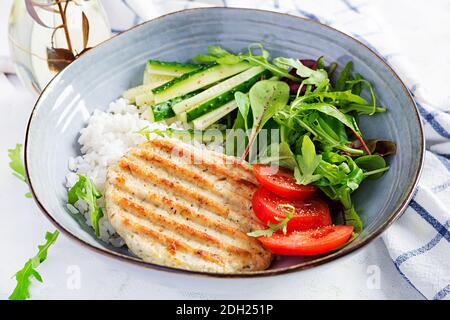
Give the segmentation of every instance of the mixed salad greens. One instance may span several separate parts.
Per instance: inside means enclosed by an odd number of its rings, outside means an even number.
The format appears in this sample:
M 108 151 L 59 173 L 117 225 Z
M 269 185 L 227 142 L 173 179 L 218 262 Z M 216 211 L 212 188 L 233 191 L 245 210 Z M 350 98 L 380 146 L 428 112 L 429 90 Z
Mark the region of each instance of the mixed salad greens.
M 327 252 L 355 237 L 363 230 L 363 224 L 350 196 L 365 179 L 377 179 L 390 168 L 383 157 L 395 153 L 395 144 L 389 141 L 365 139 L 359 125 L 359 117 L 386 112 L 386 108 L 377 104 L 375 92 L 371 84 L 359 74 L 352 71 L 352 62 L 348 62 L 337 76 L 337 64 L 326 65 L 323 56 L 314 61 L 279 57 L 269 60 L 269 52 L 259 44 L 249 46 L 245 53 L 234 54 L 218 46 L 210 46 L 207 54 L 200 54 L 193 58 L 196 63 L 183 63 L 150 59 L 144 71 L 143 84 L 123 92 L 123 97 L 143 110 L 141 115 L 151 122 L 178 123 L 175 127 L 153 129 L 146 126 L 135 132 L 149 139 L 151 134 L 187 140 L 198 140 L 203 143 L 218 142 L 224 145 L 226 153 L 254 163 L 255 174 L 263 190 L 254 194 L 253 208 L 257 217 L 268 227 L 264 230 L 255 230 L 248 235 L 257 237 L 275 253 L 290 254 L 318 254 Z M 98 238 L 100 234 L 99 221 L 104 214 L 96 201 L 102 196 L 88 177 L 80 176 L 79 180 L 67 193 L 71 206 L 81 199 L 89 206 L 91 223 Z M 305 238 L 320 238 L 314 232 L 320 232 L 322 238 L 328 241 L 321 250 L 278 250 L 269 242 L 281 235 L 293 234 L 297 242 L 305 242 Z M 283 168 L 281 172 L 268 174 L 263 171 L 274 166 Z M 315 215 L 315 219 L 304 218 L 305 207 Z M 329 203 L 343 214 L 330 215 Z M 340 241 L 329 243 L 330 234 L 340 236 Z M 284 239 L 274 241 L 279 245 Z
M 275 253 L 309 255 L 324 253 L 338 249 L 362 231 L 364 225 L 350 197 L 365 179 L 377 179 L 390 169 L 384 157 L 395 154 L 396 144 L 390 141 L 365 139 L 359 125 L 359 117 L 386 112 L 386 108 L 377 104 L 375 92 L 370 82 L 352 71 L 353 65 L 350 60 L 336 76 L 337 63 L 326 65 L 324 58 L 302 60 L 280 57 L 270 60 L 268 51 L 259 44 L 254 44 L 244 53 L 234 54 L 218 46 L 210 46 L 207 54 L 200 54 L 193 58 L 196 63 L 181 63 L 149 59 L 144 72 L 143 84 L 125 91 L 123 95 L 128 101 L 145 110 L 142 115 L 150 121 L 167 123 L 181 122 L 186 129 L 159 129 L 141 128 L 138 132 L 149 139 L 151 133 L 187 140 L 195 139 L 205 143 L 216 141 L 224 143 L 226 153 L 254 163 L 255 174 L 262 187 L 254 194 L 253 205 L 255 214 L 268 228 L 251 232 L 248 235 L 256 237 Z M 56 241 L 59 232 L 46 233 L 46 242 L 16 275 L 17 285 L 9 299 L 27 299 L 31 276 L 41 282 L 43 280 L 35 268 L 46 259 L 48 248 Z M 96 236 L 100 236 L 99 221 L 104 214 L 96 201 L 102 196 L 88 177 L 80 176 L 79 180 L 68 192 L 69 203 L 73 205 L 79 200 L 84 200 L 89 207 L 91 220 Z M 8 151 L 14 176 L 27 183 L 25 170 L 21 159 L 21 144 Z M 301 216 L 305 206 L 313 207 L 316 218 L 305 222 Z M 338 203 L 343 215 L 334 214 L 332 222 L 327 203 Z M 268 174 L 263 171 L 274 166 L 281 166 L 281 172 Z M 299 247 L 295 245 L 312 239 L 314 245 Z M 317 197 L 317 188 L 326 202 Z M 334 241 L 317 241 L 321 239 L 330 240 L 332 233 Z M 342 224 L 342 228 L 336 229 L 335 224 Z
M 341 203 L 343 215 L 340 223 L 353 226 L 353 234 L 359 234 L 364 227 L 350 196 L 365 179 L 377 179 L 390 168 L 383 157 L 395 153 L 395 143 L 390 141 L 365 139 L 359 125 L 359 116 L 372 116 L 378 113 L 386 112 L 386 108 L 377 104 L 375 92 L 370 82 L 352 71 L 353 65 L 351 61 L 346 64 L 340 73 L 336 75 L 337 64 L 333 63 L 327 66 L 323 57 L 313 60 L 301 60 L 279 57 L 269 60 L 269 52 L 259 44 L 249 46 L 245 53 L 234 54 L 218 46 L 210 46 L 207 54 L 198 55 L 192 59 L 202 64 L 186 64 L 153 60 L 148 61 L 144 75 L 144 84 L 125 92 L 123 96 L 139 107 L 146 108 L 145 117 L 152 121 L 165 121 L 169 123 L 178 120 L 191 129 L 184 130 L 169 129 L 167 136 L 211 138 L 210 129 L 220 132 L 218 139 L 223 139 L 227 153 L 248 160 L 253 163 L 276 164 L 291 170 L 296 184 L 316 186 L 328 199 Z M 265 148 L 259 147 L 259 152 L 254 153 L 257 138 L 264 129 L 268 130 Z M 269 225 L 269 233 L 283 228 L 291 215 L 284 209 L 286 215 L 279 223 Z M 144 127 L 139 133 L 148 136 L 152 131 Z M 244 139 L 235 139 L 238 131 L 244 132 Z M 158 129 L 158 134 L 165 134 Z

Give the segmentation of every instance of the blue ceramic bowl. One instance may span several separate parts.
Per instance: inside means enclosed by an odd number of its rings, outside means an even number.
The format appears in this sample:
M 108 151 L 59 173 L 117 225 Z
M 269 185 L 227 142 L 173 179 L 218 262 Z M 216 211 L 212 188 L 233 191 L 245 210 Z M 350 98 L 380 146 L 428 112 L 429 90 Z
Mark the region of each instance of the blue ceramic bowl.
M 424 142 L 420 119 L 410 94 L 394 71 L 376 54 L 360 42 L 338 31 L 315 22 L 284 14 L 245 9 L 209 8 L 188 10 L 167 15 L 142 24 L 107 41 L 82 56 L 55 77 L 42 93 L 30 118 L 26 136 L 26 169 L 34 198 L 41 210 L 62 231 L 81 244 L 97 252 L 145 266 L 174 271 L 175 269 L 144 262 L 124 250 L 115 249 L 97 240 L 92 231 L 83 221 L 75 219 L 66 209 L 66 191 L 64 184 L 67 167 L 67 159 L 80 153 L 76 140 L 80 131 L 95 108 L 106 106 L 126 89 L 139 84 L 145 63 L 148 58 L 181 61 L 187 61 L 190 57 L 206 51 L 208 45 L 217 44 L 234 51 L 245 49 L 249 43 L 260 42 L 271 52 L 272 56 L 287 56 L 297 58 L 315 58 L 323 55 L 328 62 L 337 61 L 341 67 L 349 60 L 354 61 L 354 69 L 374 84 L 380 104 L 389 108 L 389 112 L 369 118 L 362 116 L 361 125 L 366 137 L 388 139 L 397 142 L 398 154 L 390 159 L 391 170 L 379 180 L 366 182 L 354 195 L 355 204 L 363 219 L 365 228 L 360 237 L 342 250 L 325 256 L 312 258 L 285 258 L 275 261 L 270 269 L 262 272 L 239 273 L 234 276 L 270 275 L 277 273 L 298 270 L 332 261 L 362 247 L 378 236 L 402 214 L 412 196 L 418 180 L 423 162 Z

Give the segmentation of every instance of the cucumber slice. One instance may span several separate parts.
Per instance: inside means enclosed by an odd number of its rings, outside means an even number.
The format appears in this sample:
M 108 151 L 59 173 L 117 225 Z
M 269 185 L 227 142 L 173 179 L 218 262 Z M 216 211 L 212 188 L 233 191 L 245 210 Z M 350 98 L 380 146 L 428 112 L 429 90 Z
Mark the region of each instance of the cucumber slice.
M 147 120 L 151 122 L 153 122 L 155 121 L 153 112 L 151 107 L 149 105 L 143 113 L 142 112 L 142 117 Z
M 229 91 L 233 88 L 246 81 L 260 74 L 264 71 L 264 67 L 253 67 L 226 80 L 217 84 L 214 86 L 204 91 L 200 94 L 190 99 L 184 100 L 177 104 L 173 106 L 174 113 L 180 113 L 195 107 L 215 97 L 217 97 L 224 93 Z M 220 105 L 223 105 L 226 101 Z
M 150 106 L 153 104 L 154 98 L 153 94 L 151 91 L 147 91 L 146 93 L 140 94 L 135 97 L 135 102 L 136 106 L 141 107 L 146 106 Z
M 127 99 L 130 103 L 135 103 L 136 101 L 136 97 L 143 94 L 149 93 L 153 95 L 151 91 L 152 89 L 151 85 L 141 85 L 134 87 L 127 90 L 122 94 L 123 98 Z
M 151 86 L 151 89 L 155 88 L 162 85 L 175 78 L 172 76 L 153 74 L 149 73 L 146 68 L 144 72 L 143 80 L 143 84 Z
M 164 120 L 163 122 L 168 126 L 169 126 L 178 121 L 179 120 L 175 117 L 177 116 L 170 118 Z
M 233 79 L 242 75 L 245 73 L 249 73 L 246 77 L 241 77 L 244 79 L 248 79 L 243 82 L 241 82 L 227 91 L 215 97 L 210 100 L 205 102 L 198 106 L 190 109 L 186 111 L 187 117 L 187 122 L 191 122 L 191 121 L 204 115 L 218 108 L 228 102 L 234 100 L 234 94 L 237 92 L 241 92 L 245 93 L 249 91 L 251 87 L 263 77 L 266 78 L 270 76 L 270 71 L 266 70 L 258 73 L 255 75 L 249 71 L 260 71 L 259 67 L 254 67 L 259 69 L 257 70 L 252 68 L 228 80 L 223 82 L 222 84 Z M 252 76 L 249 78 L 250 74 Z
M 200 68 L 202 66 L 198 64 L 183 63 L 168 61 L 162 61 L 153 59 L 149 59 L 147 63 L 146 70 L 151 74 L 155 74 L 176 77 L 180 76 L 183 74 Z
M 174 98 L 172 99 L 152 106 L 152 110 L 154 114 L 154 117 L 155 121 L 160 121 L 166 119 L 171 118 L 175 116 L 175 114 L 172 109 L 172 106 L 181 101 L 192 97 L 200 93 L 202 91 L 198 90 L 187 94 L 183 96 Z
M 239 73 L 251 67 L 249 63 L 244 62 L 233 65 L 220 65 L 214 64 L 202 67 L 203 68 L 186 73 L 181 76 L 170 81 L 163 85 L 153 89 L 152 91 L 155 96 L 155 102 L 158 103 L 198 90 L 218 81 L 222 80 Z
M 176 115 L 177 122 L 178 121 L 179 121 L 183 123 L 187 123 L 187 117 L 186 112 L 182 112 L 182 113 Z
M 202 130 L 206 129 L 208 127 L 238 107 L 235 101 L 233 100 L 224 105 L 223 106 L 192 121 L 193 124 L 195 129 Z

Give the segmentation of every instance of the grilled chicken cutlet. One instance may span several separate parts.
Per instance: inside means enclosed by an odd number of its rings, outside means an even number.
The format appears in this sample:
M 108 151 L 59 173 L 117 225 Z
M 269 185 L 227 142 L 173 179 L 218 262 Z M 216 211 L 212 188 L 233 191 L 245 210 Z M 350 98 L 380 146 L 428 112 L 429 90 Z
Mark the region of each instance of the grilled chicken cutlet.
M 223 273 L 262 270 L 268 267 L 272 258 L 271 253 L 262 246 L 257 239 L 247 236 L 247 233 L 264 227 L 253 214 L 251 206 L 252 195 L 258 186 L 249 163 L 240 163 L 236 158 L 194 147 L 185 143 L 169 139 L 156 139 L 147 142 L 133 149 L 115 165 L 109 168 L 108 172 L 105 195 L 107 217 L 117 232 L 125 241 L 131 251 L 146 261 L 158 264 L 191 270 Z

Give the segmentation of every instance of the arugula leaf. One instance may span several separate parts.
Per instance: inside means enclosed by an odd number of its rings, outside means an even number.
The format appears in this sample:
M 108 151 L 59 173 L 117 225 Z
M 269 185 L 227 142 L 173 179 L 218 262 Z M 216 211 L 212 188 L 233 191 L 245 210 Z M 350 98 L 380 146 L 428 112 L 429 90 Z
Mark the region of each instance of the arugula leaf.
M 328 76 L 330 79 L 333 75 L 338 66 L 337 63 L 334 62 L 332 63 L 327 67 L 325 68 L 326 72 L 327 70 Z
M 161 137 L 165 137 L 165 135 L 167 132 L 167 130 L 165 129 L 160 129 L 156 128 L 152 129 L 149 129 L 149 126 L 145 126 L 143 127 L 133 133 L 139 134 L 143 136 L 148 140 L 150 140 L 150 134 L 154 133 L 155 134 Z
M 322 127 L 325 123 L 319 120 L 319 116 L 317 112 L 299 112 L 290 110 L 290 112 L 281 111 L 276 114 L 274 118 L 277 122 L 288 127 L 292 130 L 305 130 L 310 133 L 321 142 L 322 149 L 331 149 L 335 148 L 346 152 L 353 155 L 363 155 L 365 151 L 350 147 L 341 141 L 341 132 L 337 136 L 335 132 L 331 132 L 328 127 Z M 347 117 L 350 121 L 351 117 Z
M 383 173 L 389 169 L 389 166 L 386 165 L 386 162 L 382 156 L 378 155 L 367 155 L 356 158 L 354 161 L 357 165 L 365 171 L 364 174 L 367 177 L 371 179 L 377 179 L 383 175 Z
M 209 46 L 208 47 L 208 53 L 213 56 L 218 57 L 222 57 L 230 55 L 232 55 L 231 53 L 219 46 L 215 45 L 211 45 Z
M 260 43 L 252 43 L 248 46 L 247 55 L 248 56 L 254 56 L 252 49 L 255 48 L 259 49 L 261 53 L 261 54 L 257 56 L 260 56 L 266 59 L 269 59 L 270 54 L 269 51 L 265 50 L 263 45 Z
M 363 227 L 362 221 L 355 209 L 351 201 L 350 193 L 351 194 L 350 188 L 346 188 L 344 187 L 338 191 L 338 197 L 342 204 L 343 204 L 344 210 L 344 217 L 346 225 L 352 225 L 354 228 L 354 232 L 359 234 L 362 231 Z
M 368 153 L 370 152 L 365 144 L 355 119 L 353 116 L 340 112 L 335 106 L 325 103 L 313 103 L 311 104 L 303 104 L 297 105 L 294 114 L 303 113 L 306 111 L 314 110 L 337 119 L 351 130 L 361 143 L 364 148 Z M 327 127 L 323 128 L 324 123 L 319 122 L 317 123 L 310 123 L 308 131 L 319 137 L 335 148 L 339 148 L 352 154 L 361 155 L 365 152 L 361 150 L 348 147 L 341 139 L 336 140 L 336 135 L 331 132 Z M 298 119 L 296 120 L 305 128 L 306 123 Z M 317 116 L 313 119 L 317 121 Z
M 9 167 L 13 170 L 12 174 L 20 180 L 28 184 L 26 176 L 25 168 L 22 160 L 21 153 L 22 144 L 16 144 L 16 147 L 13 149 L 8 149 L 8 155 L 10 160 L 9 165 Z M 24 197 L 30 198 L 32 197 L 31 193 L 27 192 Z
M 351 61 L 349 61 L 344 67 L 339 76 L 336 82 L 336 84 L 334 88 L 335 91 L 342 91 L 344 90 L 347 83 L 347 81 L 351 80 L 351 73 L 353 66 L 353 62 Z
M 346 88 L 356 95 L 360 95 L 362 91 L 362 83 L 358 82 L 353 83 L 349 83 L 347 80 L 346 87 Z M 354 77 L 354 80 L 358 80 L 363 79 L 362 75 L 358 73 L 356 73 Z
M 287 224 L 293 217 L 296 211 L 295 207 L 290 204 L 286 203 L 287 204 L 280 204 L 279 206 L 282 210 L 283 213 L 285 213 L 286 217 L 282 219 L 277 217 L 274 218 L 280 223 L 274 224 L 269 221 L 267 223 L 268 229 L 261 230 L 257 230 L 252 232 L 247 233 L 248 236 L 255 237 L 259 237 L 264 236 L 268 237 L 274 235 L 272 234 L 282 229 L 283 234 L 287 234 Z
M 335 163 L 339 164 L 345 161 L 346 161 L 347 158 L 343 155 L 339 154 L 335 152 L 328 151 L 324 151 L 323 153 L 322 151 L 322 159 L 327 162 L 335 164 Z
M 352 158 L 346 155 L 342 155 L 332 152 L 324 152 L 321 160 L 316 170 L 316 174 L 320 174 L 322 177 L 314 183 L 317 186 L 331 199 L 342 203 L 344 211 L 344 217 L 346 224 L 353 225 L 355 229 L 355 232 L 359 233 L 362 229 L 362 223 L 351 201 L 350 194 L 356 190 L 366 177 L 364 172 L 356 163 Z
M 294 170 L 297 166 L 297 163 L 295 157 L 290 148 L 289 144 L 285 142 L 282 142 L 277 144 L 271 144 L 267 149 L 261 151 L 258 157 L 258 163 L 267 164 L 274 164 Z M 268 150 L 275 151 L 267 155 Z
M 315 183 L 318 186 L 336 186 L 345 181 L 347 177 L 347 174 L 344 167 L 333 164 L 323 160 L 321 160 L 315 172 L 323 177 Z M 332 199 L 336 200 L 335 198 Z
M 346 126 L 354 131 L 359 132 L 359 129 L 355 126 L 353 122 L 349 116 L 341 112 L 335 107 L 329 104 L 325 103 L 314 103 L 312 104 L 302 104 L 298 106 L 297 105 L 297 110 L 302 111 L 311 110 L 315 110 L 337 119 L 338 120 Z
M 328 75 L 326 71 L 322 69 L 314 70 L 303 65 L 300 60 L 296 59 L 280 57 L 276 57 L 278 58 L 273 59 L 273 63 L 277 66 L 283 68 L 287 70 L 290 67 L 295 68 L 297 73 L 300 77 L 305 78 L 302 82 L 302 84 L 320 85 L 328 80 Z
M 361 232 L 363 228 L 363 224 L 361 219 L 359 215 L 355 209 L 353 205 L 352 205 L 348 208 L 344 208 L 344 217 L 346 225 L 352 225 L 354 228 L 354 233 L 358 234 L 361 233 Z
M 236 92 L 234 96 L 238 109 L 243 121 L 245 130 L 248 130 L 248 115 L 250 108 L 250 101 L 247 95 L 241 92 Z
M 208 51 L 210 55 L 217 57 L 216 62 L 220 64 L 236 64 L 242 61 L 244 57 L 237 56 L 227 51 L 219 46 L 215 46 L 213 45 L 208 47 Z
M 34 277 L 37 281 L 42 282 L 42 276 L 35 270 L 39 265 L 46 260 L 48 252 L 49 247 L 54 244 L 59 234 L 59 233 L 56 229 L 53 233 L 47 232 L 45 236 L 46 243 L 38 246 L 38 253 L 32 258 L 27 261 L 22 269 L 18 271 L 15 275 L 16 280 L 17 284 L 13 292 L 9 297 L 10 300 L 25 300 L 30 297 L 29 288 L 31 281 L 31 277 Z
M 295 122 L 308 131 L 314 135 L 321 143 L 323 149 L 327 149 L 334 148 L 341 150 L 353 155 L 363 155 L 365 151 L 358 149 L 352 148 L 343 143 L 337 138 L 335 133 L 331 135 L 326 128 L 322 128 L 322 122 L 317 120 L 317 116 L 312 119 L 307 119 L 295 118 Z
M 280 165 L 288 168 L 292 170 L 294 170 L 297 165 L 297 163 L 294 155 L 291 150 L 289 145 L 285 142 L 283 142 L 279 144 L 279 161 Z
M 215 45 L 208 46 L 208 51 L 209 55 L 199 54 L 191 59 L 198 62 L 216 62 L 220 64 L 236 64 L 242 61 L 244 57 L 239 55 L 235 55 L 220 47 Z
M 341 108 L 340 109 L 341 112 L 346 113 L 352 112 L 356 112 L 361 115 L 372 115 L 373 110 L 373 105 L 372 105 L 352 103 L 348 105 Z M 376 106 L 375 111 L 375 113 L 382 113 L 387 111 L 387 109 L 381 106 Z
M 270 80 L 262 80 L 253 85 L 249 92 L 251 111 L 252 109 L 253 123 L 251 133 L 249 138 L 249 142 L 241 158 L 241 159 L 245 159 L 257 135 L 267 121 L 273 117 L 276 112 L 284 108 L 287 104 L 289 97 L 289 87 L 285 82 Z
M 21 157 L 21 152 L 22 144 L 16 144 L 16 147 L 13 149 L 8 149 L 8 155 L 10 159 L 9 167 L 13 170 L 13 175 L 15 176 L 22 181 L 26 183 L 26 175 L 24 166 Z
M 78 182 L 68 191 L 68 204 L 74 205 L 78 200 L 82 200 L 86 202 L 89 207 L 90 213 L 90 221 L 97 237 L 101 236 L 100 235 L 100 230 L 99 221 L 103 216 L 103 212 L 101 208 L 97 203 L 97 200 L 102 197 L 101 193 L 97 189 L 95 185 L 91 179 L 82 175 L 78 174 L 79 178 Z
M 316 154 L 315 146 L 311 140 L 308 135 L 304 135 L 302 144 L 301 148 L 302 154 L 296 156 L 298 166 L 294 170 L 294 176 L 298 184 L 307 185 L 320 179 L 321 175 L 314 173 L 319 164 L 321 160 L 321 156 Z
M 317 121 L 320 127 L 337 141 L 338 141 L 343 144 L 347 144 L 349 142 L 348 139 L 344 124 L 335 118 L 332 117 L 325 114 L 323 114 L 317 117 Z
M 325 60 L 324 56 L 320 56 L 317 60 L 317 69 L 324 69 L 325 67 Z
M 192 58 L 193 61 L 200 62 L 215 62 L 219 59 L 218 58 L 210 55 L 200 54 Z
M 362 79 L 354 80 L 350 80 L 345 83 L 347 83 L 353 85 L 362 83 L 364 88 L 367 88 L 369 91 L 371 96 L 372 104 L 371 102 L 372 107 L 372 111 L 367 115 L 372 115 L 376 113 L 377 112 L 376 97 L 372 84 L 367 80 L 360 78 Z
M 267 59 L 262 56 L 249 56 L 244 59 L 247 61 L 251 64 L 257 66 L 261 66 L 272 72 L 274 75 L 284 77 L 289 79 L 295 81 L 299 82 L 301 79 L 292 75 L 286 70 L 270 63 Z
M 366 100 L 358 95 L 354 94 L 349 90 L 345 91 L 325 92 L 313 92 L 300 97 L 293 101 L 292 105 L 293 107 L 306 101 L 314 100 L 318 100 L 323 103 L 325 99 L 330 99 L 326 102 L 332 103 L 336 103 L 336 105 L 340 105 L 344 102 L 351 102 L 357 104 L 363 104 L 361 105 L 368 104 Z
M 229 52 L 219 46 L 209 46 L 208 51 L 209 55 L 202 54 L 195 56 L 192 60 L 199 62 L 215 62 L 221 64 L 235 64 L 242 61 L 246 61 L 253 65 L 258 66 L 262 66 L 270 71 L 274 74 L 280 76 L 296 81 L 300 81 L 300 79 L 290 74 L 285 68 L 281 68 L 273 64 L 268 61 L 269 55 L 268 51 L 264 49 L 261 44 L 253 44 L 248 47 L 248 50 L 246 54 L 240 53 L 236 55 Z M 261 55 L 254 55 L 252 51 L 253 47 L 258 47 L 261 51 Z

